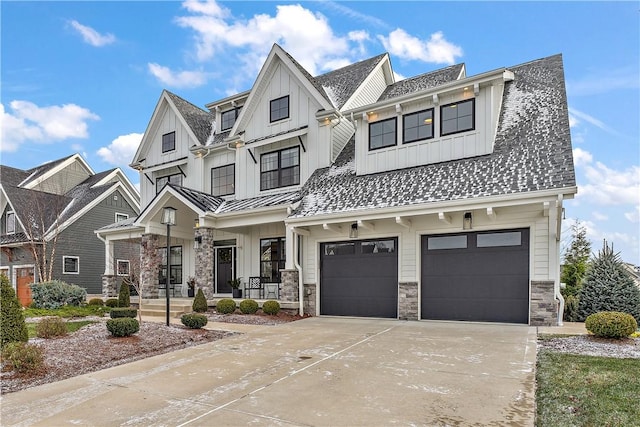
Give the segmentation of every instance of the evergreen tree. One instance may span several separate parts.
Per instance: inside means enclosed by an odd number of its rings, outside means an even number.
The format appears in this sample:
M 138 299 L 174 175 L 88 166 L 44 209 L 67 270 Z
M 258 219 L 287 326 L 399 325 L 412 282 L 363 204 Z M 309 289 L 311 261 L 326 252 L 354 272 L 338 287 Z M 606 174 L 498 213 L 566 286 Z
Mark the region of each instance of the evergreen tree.
M 118 299 L 118 306 L 121 307 L 130 307 L 130 292 L 129 285 L 128 281 L 124 280 L 123 281 L 120 287 Z
M 21 305 L 8 279 L 4 274 L 0 274 L 0 348 L 10 342 L 28 342 L 28 333 Z
M 199 288 L 197 293 L 192 305 L 192 310 L 195 312 L 199 313 L 203 313 L 207 311 L 208 310 L 208 306 L 206 298 L 201 288 Z
M 569 248 L 566 249 L 563 258 L 563 264 L 561 274 L 561 282 L 566 284 L 566 287 L 562 290 L 562 294 L 565 299 L 569 296 L 576 296 L 580 293 L 580 289 L 588 266 L 588 262 L 591 255 L 591 242 L 586 238 L 587 228 L 578 221 L 571 226 L 572 238 Z
M 579 320 L 583 321 L 589 315 L 602 311 L 617 311 L 630 314 L 638 321 L 640 321 L 640 291 L 629 274 L 625 269 L 618 253 L 614 253 L 613 248 L 604 241 L 603 247 L 591 263 L 586 273 L 584 283 L 580 292 L 580 297 L 578 312 Z

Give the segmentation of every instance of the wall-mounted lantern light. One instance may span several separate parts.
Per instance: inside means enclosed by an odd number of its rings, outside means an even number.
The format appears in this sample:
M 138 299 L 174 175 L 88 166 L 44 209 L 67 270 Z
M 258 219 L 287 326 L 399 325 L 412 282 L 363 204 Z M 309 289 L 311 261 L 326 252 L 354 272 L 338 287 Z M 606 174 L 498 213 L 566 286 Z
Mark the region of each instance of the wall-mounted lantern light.
M 200 245 L 202 242 L 202 236 L 196 236 L 194 242 L 194 249 L 198 249 Z
M 464 213 L 463 222 L 463 229 L 466 230 L 471 230 L 472 228 L 472 213 L 470 212 L 466 212 Z
M 352 223 L 351 226 L 349 236 L 351 238 L 357 238 L 358 236 L 358 227 L 357 223 Z

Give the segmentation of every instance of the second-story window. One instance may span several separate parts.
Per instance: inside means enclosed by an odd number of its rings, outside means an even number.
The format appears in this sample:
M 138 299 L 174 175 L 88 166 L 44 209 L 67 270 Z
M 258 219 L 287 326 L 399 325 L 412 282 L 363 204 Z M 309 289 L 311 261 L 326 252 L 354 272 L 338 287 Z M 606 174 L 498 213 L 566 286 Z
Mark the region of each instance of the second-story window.
M 217 196 L 224 196 L 234 194 L 235 190 L 235 164 L 232 164 L 215 168 L 212 169 L 212 181 L 211 185 L 212 191 L 212 195 Z
M 369 124 L 369 150 L 373 150 L 392 146 L 396 145 L 396 132 L 397 122 L 395 117 L 389 119 L 383 120 Z
M 474 99 L 469 99 L 469 100 L 441 106 L 441 136 L 452 134 L 475 129 L 474 120 L 475 106 Z
M 162 151 L 163 153 L 175 150 L 175 131 L 163 135 L 162 138 Z
M 434 109 L 430 109 L 421 111 L 403 116 L 403 144 L 426 139 L 433 138 L 434 134 L 433 129 L 433 117 Z
M 266 190 L 300 184 L 300 151 L 298 146 L 277 151 L 261 155 L 260 190 Z
M 289 117 L 289 95 L 283 97 L 275 99 L 270 101 L 270 122 L 273 122 L 284 119 Z
M 240 108 L 234 108 L 234 109 L 222 112 L 221 115 L 221 122 L 220 131 L 224 131 L 232 128 L 239 114 Z
M 179 174 L 176 174 L 160 177 L 156 179 L 156 193 L 157 193 L 168 183 L 170 183 L 182 186 L 182 174 L 178 173 Z
M 8 211 L 6 215 L 6 222 L 5 227 L 7 235 L 8 234 L 14 234 L 15 232 L 15 213 L 12 211 Z

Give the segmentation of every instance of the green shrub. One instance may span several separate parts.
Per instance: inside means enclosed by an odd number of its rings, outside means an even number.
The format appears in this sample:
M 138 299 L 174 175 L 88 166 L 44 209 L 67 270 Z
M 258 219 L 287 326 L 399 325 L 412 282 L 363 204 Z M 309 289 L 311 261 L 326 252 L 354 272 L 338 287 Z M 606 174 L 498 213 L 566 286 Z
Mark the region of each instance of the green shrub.
M 109 332 L 115 337 L 124 337 L 133 335 L 139 331 L 139 324 L 138 320 L 130 317 L 126 317 L 124 318 L 119 318 L 111 319 L 107 320 L 106 325 Z
M 65 336 L 67 333 L 67 329 L 66 324 L 61 318 L 56 316 L 57 317 L 47 317 L 38 322 L 36 326 L 36 336 L 40 338 L 49 338 L 61 336 Z
M 565 302 L 563 320 L 570 322 L 575 322 L 579 321 L 578 314 L 579 300 L 579 296 L 569 295 L 565 298 Z
M 265 314 L 272 315 L 276 315 L 280 310 L 280 305 L 277 301 L 273 300 L 268 300 L 263 303 L 263 305 L 262 309 Z
M 118 307 L 119 301 L 117 298 L 110 298 L 105 301 L 105 306 L 112 308 L 117 307 Z
M 208 310 L 208 306 L 206 298 L 201 288 L 199 288 L 197 293 L 195 297 L 192 305 L 192 309 L 194 312 L 201 313 L 205 312 Z
M 118 306 L 121 307 L 130 307 L 130 289 L 128 284 L 123 281 L 123 282 L 120 287 L 118 299 Z
M 259 307 L 258 303 L 255 300 L 251 299 L 246 299 L 242 301 L 241 301 L 239 305 L 239 307 L 240 311 L 244 314 L 252 314 L 256 313 Z
M 586 329 L 597 337 L 610 338 L 621 338 L 628 337 L 634 333 L 638 326 L 633 316 L 629 314 L 620 312 L 601 312 L 595 313 L 587 317 L 585 324 Z
M 128 307 L 116 307 L 111 309 L 110 314 L 111 319 L 122 318 L 135 318 L 137 315 L 137 309 Z
M 217 302 L 216 307 L 216 311 L 221 314 L 229 314 L 235 312 L 236 308 L 236 304 L 234 300 L 232 299 L 221 299 Z
M 103 306 L 105 305 L 104 301 L 100 298 L 93 298 L 88 301 L 88 305 L 93 306 Z
M 181 316 L 181 320 L 182 324 L 192 329 L 200 329 L 208 323 L 208 319 L 205 315 L 197 313 L 191 313 L 189 314 L 185 314 Z
M 40 372 L 44 367 L 44 362 L 43 351 L 39 346 L 22 342 L 10 342 L 2 350 L 2 358 L 7 367 L 19 373 L 26 374 L 34 374 Z
M 7 343 L 14 342 L 28 342 L 28 333 L 25 321 L 22 307 L 6 275 L 0 274 L 0 348 L 3 348 Z
M 47 282 L 35 283 L 30 285 L 32 293 L 33 302 L 31 307 L 36 308 L 56 309 L 66 305 L 75 306 L 80 306 L 86 299 L 86 291 L 82 288 L 76 285 L 70 284 L 57 280 Z

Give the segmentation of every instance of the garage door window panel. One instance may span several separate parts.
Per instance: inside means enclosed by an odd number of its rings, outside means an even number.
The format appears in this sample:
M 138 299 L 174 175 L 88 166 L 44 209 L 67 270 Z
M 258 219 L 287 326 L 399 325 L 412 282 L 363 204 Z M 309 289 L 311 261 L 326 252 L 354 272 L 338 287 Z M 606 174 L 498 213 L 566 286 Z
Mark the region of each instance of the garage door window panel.
M 457 235 L 453 236 L 428 237 L 428 249 L 431 250 L 458 249 L 466 249 L 468 244 L 466 235 Z
M 497 233 L 477 234 L 477 248 L 490 247 L 518 246 L 521 246 L 522 242 L 522 237 L 521 232 L 508 232 L 504 233 Z

